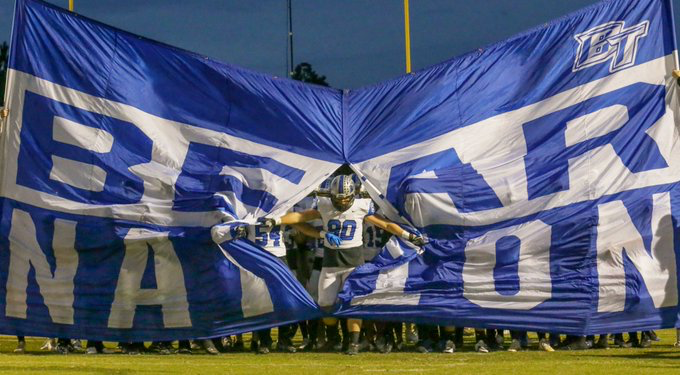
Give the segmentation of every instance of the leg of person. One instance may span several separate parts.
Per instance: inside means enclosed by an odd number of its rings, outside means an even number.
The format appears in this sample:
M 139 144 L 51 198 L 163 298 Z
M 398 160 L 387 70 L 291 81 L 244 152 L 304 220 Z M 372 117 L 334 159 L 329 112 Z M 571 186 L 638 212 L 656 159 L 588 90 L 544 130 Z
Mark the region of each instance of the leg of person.
M 243 336 L 242 334 L 237 334 L 234 342 L 232 348 L 233 351 L 237 352 L 241 352 L 245 351 L 245 347 L 244 343 Z
M 317 344 L 319 327 L 319 320 L 318 319 L 314 320 L 309 320 L 306 325 L 308 330 L 308 338 L 307 342 L 303 341 L 303 344 L 298 347 L 299 350 L 306 351 L 311 351 L 315 346 Z
M 285 325 L 278 327 L 278 334 L 277 351 L 289 353 L 294 353 L 298 350 L 292 345 L 292 340 L 294 336 L 297 329 L 297 324 L 291 324 L 289 325 Z
M 400 322 L 392 322 L 394 323 L 389 323 L 389 327 L 391 327 L 390 331 L 394 336 L 394 349 L 398 351 L 403 351 L 405 348 L 403 334 L 403 324 Z
M 608 334 L 601 334 L 599 337 L 598 341 L 595 343 L 594 347 L 598 349 L 609 349 L 609 345 L 608 338 L 609 340 Z
M 66 338 L 58 338 L 57 340 L 56 351 L 60 353 L 61 354 L 67 354 L 73 351 L 71 345 L 70 339 Z
M 297 327 L 299 327 L 300 332 L 303 339 L 303 343 L 305 341 L 309 341 L 309 336 L 308 321 L 304 320 L 297 323 Z M 292 344 L 292 339 L 294 338 L 296 330 L 293 330 L 293 335 L 289 338 L 291 341 Z
M 434 333 L 432 332 L 435 327 L 428 325 L 418 324 L 417 327 L 419 341 L 416 345 L 416 351 L 423 353 L 428 353 L 433 351 L 434 342 L 437 342 L 433 338 Z
M 86 352 L 88 355 L 92 355 L 101 353 L 103 348 L 103 343 L 100 341 L 87 340 L 86 345 Z
M 145 348 L 144 342 L 132 342 L 131 345 L 133 353 L 129 353 L 132 354 L 140 354 L 145 352 L 146 350 L 146 346 Z
M 257 331 L 258 345 L 259 343 L 257 354 L 269 354 L 271 347 L 272 342 L 271 333 L 271 329 L 270 328 Z
M 372 351 L 375 345 L 376 331 L 375 321 L 363 321 L 362 326 L 362 337 L 360 343 L 360 350 L 365 351 Z
M 348 355 L 355 355 L 359 353 L 359 342 L 361 327 L 362 322 L 361 319 L 347 319 L 347 327 L 349 332 L 350 340 L 346 353 Z
M 456 347 L 456 348 L 460 350 L 463 346 L 464 341 L 465 329 L 464 327 L 456 327 L 455 330 L 454 339 L 454 343 Z
M 632 345 L 624 340 L 623 333 L 616 333 L 614 336 L 614 346 L 621 348 L 630 348 Z
M 651 340 L 656 342 L 661 341 L 659 337 L 658 336 L 655 331 L 648 331 L 649 335 L 649 336 Z
M 347 323 L 347 319 L 340 319 L 339 327 L 340 327 L 342 335 L 342 344 L 341 351 L 343 352 L 347 351 L 350 341 L 350 336 Z
M 197 340 L 199 345 L 206 353 L 211 355 L 215 355 L 219 354 L 219 352 L 215 346 L 212 340 L 213 339 L 203 339 L 201 340 Z
M 522 332 L 519 337 L 521 348 L 524 350 L 528 349 L 529 345 L 528 331 L 522 331 Z
M 561 340 L 560 335 L 559 333 L 550 333 L 549 337 L 550 345 L 555 349 L 559 348 L 561 344 Z
M 191 354 L 191 346 L 189 340 L 179 340 L 178 345 L 178 354 Z
M 406 335 L 406 339 L 407 343 L 412 345 L 417 344 L 419 340 L 418 335 L 415 324 L 407 322 L 405 325 Z
M 674 347 L 680 347 L 680 328 L 676 328 L 676 341 L 674 345 Z
M 25 352 L 25 337 L 23 336 L 17 336 L 17 346 L 14 350 L 13 352 L 16 354 L 24 354 Z
M 481 353 L 487 353 L 489 352 L 489 348 L 486 342 L 487 334 L 487 332 L 483 329 L 475 329 L 475 351 Z
M 539 341 L 538 344 L 538 348 L 543 351 L 550 352 L 554 352 L 554 350 L 550 344 L 547 338 L 547 336 L 545 332 L 537 332 L 537 336 Z
M 455 343 L 455 336 L 456 326 L 440 326 L 440 349 L 442 353 L 454 353 L 456 348 Z
M 588 347 L 586 343 L 586 337 L 584 336 L 578 336 L 568 335 L 567 338 L 568 344 L 562 346 L 560 349 L 569 350 L 584 350 L 588 349 Z
M 640 337 L 640 341 L 639 346 L 642 348 L 650 348 L 652 344 L 652 342 L 649 331 L 642 331 Z
M 393 344 L 391 338 L 389 334 L 389 323 L 381 321 L 382 322 L 375 321 L 376 333 L 376 338 L 375 342 L 377 350 L 381 353 L 386 354 L 391 352 L 393 348 Z
M 633 347 L 639 347 L 640 345 L 640 343 L 637 332 L 629 332 L 629 338 L 628 343 Z
M 331 309 L 335 304 L 338 293 L 342 287 L 344 280 L 342 276 L 346 269 L 342 267 L 323 267 L 319 275 L 318 290 L 319 295 L 318 302 L 321 308 L 327 311 Z M 322 350 L 327 351 L 335 350 L 337 345 L 342 343 L 338 333 L 338 319 L 330 317 L 324 317 L 323 322 L 328 328 L 326 334 L 327 341 Z

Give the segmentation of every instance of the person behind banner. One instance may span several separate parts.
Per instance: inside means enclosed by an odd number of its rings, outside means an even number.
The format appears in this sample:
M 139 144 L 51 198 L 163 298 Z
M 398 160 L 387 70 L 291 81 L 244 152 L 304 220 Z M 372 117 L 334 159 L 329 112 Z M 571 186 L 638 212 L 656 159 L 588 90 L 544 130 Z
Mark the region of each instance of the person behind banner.
M 363 227 L 364 221 L 405 239 L 419 246 L 425 245 L 423 237 L 405 230 L 395 223 L 375 214 L 372 199 L 355 198 L 355 183 L 349 175 L 337 175 L 331 182 L 329 198 L 319 197 L 317 209 L 289 213 L 279 218 L 265 218 L 261 220 L 263 224 L 272 227 L 279 225 L 293 225 L 302 232 L 311 237 L 324 239 L 324 254 L 318 289 L 319 293 L 318 303 L 325 311 L 331 311 L 346 279 L 354 268 L 364 263 L 363 246 Z M 358 353 L 361 319 L 348 319 L 348 328 L 351 338 L 346 354 L 353 355 Z M 320 218 L 324 226 L 322 230 L 318 230 L 306 223 Z M 337 318 L 324 318 L 324 324 L 331 326 L 337 325 Z

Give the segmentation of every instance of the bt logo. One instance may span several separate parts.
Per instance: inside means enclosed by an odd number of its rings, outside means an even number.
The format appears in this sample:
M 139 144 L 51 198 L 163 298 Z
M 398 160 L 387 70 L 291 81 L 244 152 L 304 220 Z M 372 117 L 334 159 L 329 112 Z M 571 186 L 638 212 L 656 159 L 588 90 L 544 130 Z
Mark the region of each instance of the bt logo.
M 623 21 L 616 21 L 600 25 L 582 33 L 573 36 L 579 44 L 572 71 L 575 72 L 610 60 L 609 72 L 615 72 L 634 65 L 638 47 L 639 40 L 648 34 L 649 21 L 644 21 L 626 29 Z

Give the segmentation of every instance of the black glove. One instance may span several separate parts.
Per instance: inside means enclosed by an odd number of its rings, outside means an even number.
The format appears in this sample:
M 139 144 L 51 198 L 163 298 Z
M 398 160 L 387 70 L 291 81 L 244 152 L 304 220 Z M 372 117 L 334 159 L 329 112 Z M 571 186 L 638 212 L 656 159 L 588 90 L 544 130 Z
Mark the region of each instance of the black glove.
M 278 225 L 277 220 L 276 220 L 272 218 L 259 218 L 257 223 L 267 231 L 271 231 L 274 226 Z
M 411 233 L 409 234 L 409 238 L 408 240 L 415 245 L 420 247 L 425 245 L 426 243 L 425 239 L 424 238 L 421 234 L 417 234 Z

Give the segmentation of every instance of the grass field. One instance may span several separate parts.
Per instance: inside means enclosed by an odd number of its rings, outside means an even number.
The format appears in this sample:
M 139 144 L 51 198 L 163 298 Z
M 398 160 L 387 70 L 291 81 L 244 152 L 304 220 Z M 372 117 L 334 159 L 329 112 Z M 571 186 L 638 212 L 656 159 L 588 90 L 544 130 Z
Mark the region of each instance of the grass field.
M 309 353 L 256 355 L 249 353 L 231 353 L 214 356 L 197 354 L 164 356 L 144 354 L 135 356 L 119 354 L 89 356 L 84 354 L 61 355 L 38 350 L 44 340 L 27 338 L 28 354 L 18 355 L 12 353 L 16 343 L 15 337 L 0 336 L 0 373 L 49 373 L 78 374 L 99 373 L 124 374 L 128 373 L 167 374 L 216 374 L 220 373 L 264 375 L 295 374 L 325 374 L 342 373 L 348 375 L 368 373 L 411 374 L 415 373 L 492 374 L 535 374 L 680 374 L 680 348 L 674 348 L 675 330 L 658 331 L 661 342 L 656 342 L 650 349 L 624 349 L 592 350 L 577 352 L 560 351 L 549 353 L 536 351 L 534 343 L 531 350 L 517 353 L 499 352 L 480 354 L 472 351 L 472 337 L 466 337 L 466 346 L 454 354 L 404 352 L 387 354 L 365 353 L 352 357 L 339 354 Z

